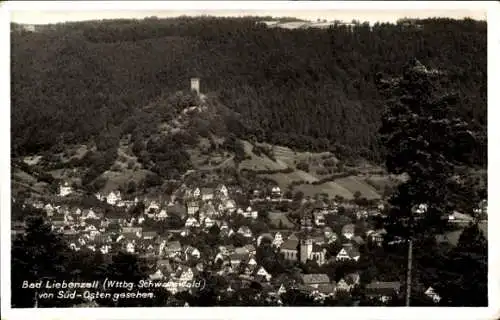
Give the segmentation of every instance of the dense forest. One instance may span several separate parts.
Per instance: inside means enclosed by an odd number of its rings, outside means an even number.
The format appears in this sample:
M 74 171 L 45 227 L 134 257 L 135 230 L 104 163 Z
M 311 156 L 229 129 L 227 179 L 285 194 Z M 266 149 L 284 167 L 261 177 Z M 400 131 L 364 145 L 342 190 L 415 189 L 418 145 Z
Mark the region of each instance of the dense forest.
M 269 29 L 254 17 L 242 18 L 181 17 L 172 19 L 120 20 L 57 24 L 36 32 L 16 31 L 11 32 L 12 61 L 12 151 L 14 156 L 38 153 L 69 144 L 98 140 L 104 135 L 120 136 L 129 124 L 131 116 L 161 95 L 187 89 L 191 77 L 201 77 L 201 91 L 218 97 L 223 104 L 240 115 L 244 129 L 234 133 L 240 137 L 289 146 L 296 149 L 331 150 L 341 157 L 360 157 L 380 163 L 383 158 L 383 149 L 376 140 L 383 106 L 375 84 L 377 76 L 398 74 L 404 63 L 414 56 L 429 67 L 445 70 L 459 94 L 458 113 L 486 131 L 486 39 L 487 23 L 470 20 L 431 19 L 419 21 L 423 28 L 412 28 L 391 24 L 359 24 L 352 30 L 338 24 L 327 29 Z M 476 163 L 485 165 L 486 154 L 477 154 Z

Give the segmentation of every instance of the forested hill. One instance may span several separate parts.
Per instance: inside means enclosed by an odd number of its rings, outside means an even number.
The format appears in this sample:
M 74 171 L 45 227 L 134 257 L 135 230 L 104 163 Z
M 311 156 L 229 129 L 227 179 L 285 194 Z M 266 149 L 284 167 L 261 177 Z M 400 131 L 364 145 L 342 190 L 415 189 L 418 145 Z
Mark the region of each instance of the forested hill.
M 372 29 L 366 24 L 360 24 L 352 31 L 340 25 L 326 29 L 271 29 L 256 23 L 257 18 L 182 18 L 158 19 L 99 21 L 55 25 L 36 32 L 12 31 L 12 146 L 14 155 L 32 154 L 65 144 L 84 143 L 105 133 L 119 134 L 124 122 L 134 110 L 146 105 L 160 95 L 188 88 L 190 77 L 201 77 L 201 92 L 215 94 L 222 103 L 240 114 L 245 121 L 245 129 L 234 133 L 241 137 L 303 149 L 332 151 L 341 156 L 359 156 L 375 161 L 381 160 L 381 150 L 376 142 L 381 106 L 374 79 L 378 73 L 392 75 L 400 73 L 402 66 L 414 56 L 428 66 L 449 71 L 451 80 L 461 94 L 460 111 L 470 120 L 474 120 L 486 130 L 486 66 L 487 30 L 486 21 L 434 19 L 420 21 L 421 29 L 388 24 L 376 24 Z

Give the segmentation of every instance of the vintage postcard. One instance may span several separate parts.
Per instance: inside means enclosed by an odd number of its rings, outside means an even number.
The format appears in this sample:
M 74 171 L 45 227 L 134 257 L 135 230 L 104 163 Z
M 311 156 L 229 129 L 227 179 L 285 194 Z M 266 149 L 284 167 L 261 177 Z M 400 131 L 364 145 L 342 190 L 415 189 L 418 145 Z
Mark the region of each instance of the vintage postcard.
M 4 126 L 2 170 L 2 314 L 8 319 L 35 317 L 102 319 L 232 319 L 282 316 L 304 318 L 314 314 L 344 318 L 416 318 L 493 319 L 499 316 L 496 241 L 489 212 L 497 208 L 494 196 L 488 198 L 488 179 L 497 162 L 488 146 L 488 133 L 495 140 L 495 123 L 488 129 L 497 93 L 492 84 L 499 71 L 494 51 L 498 46 L 498 4 L 477 2 L 336 2 L 332 1 L 224 2 L 12 2 L 2 4 L 5 19 L 6 76 Z

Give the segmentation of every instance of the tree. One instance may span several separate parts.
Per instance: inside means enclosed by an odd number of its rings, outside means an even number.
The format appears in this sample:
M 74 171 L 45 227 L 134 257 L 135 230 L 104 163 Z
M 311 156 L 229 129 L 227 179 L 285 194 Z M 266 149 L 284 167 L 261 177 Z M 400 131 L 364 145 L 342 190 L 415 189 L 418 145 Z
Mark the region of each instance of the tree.
M 297 202 L 302 200 L 304 198 L 304 194 L 301 190 L 297 191 L 294 195 L 293 200 Z
M 22 285 L 24 281 L 33 282 L 52 280 L 60 281 L 69 277 L 66 262 L 70 254 L 69 248 L 63 240 L 56 234 L 51 231 L 51 226 L 44 221 L 42 217 L 38 216 L 32 216 L 27 219 L 27 224 L 26 233 L 17 237 L 12 244 L 12 270 L 11 274 L 12 304 L 13 307 L 30 308 L 34 306 L 42 307 L 67 307 L 78 301 L 59 299 L 38 299 L 39 292 L 35 289 L 23 289 Z
M 442 304 L 450 306 L 464 306 L 475 307 L 488 305 L 488 271 L 487 242 L 478 225 L 474 223 L 463 230 L 458 242 L 457 247 L 452 250 L 443 264 L 443 268 L 439 274 L 438 283 L 436 290 L 442 298 Z
M 103 279 L 107 278 L 110 280 L 119 281 L 123 281 L 134 284 L 135 287 L 141 280 L 147 279 L 147 269 L 144 263 L 138 259 L 137 255 L 119 252 L 118 254 L 113 257 L 112 262 L 104 266 L 102 274 L 99 277 Z M 107 298 L 98 300 L 99 304 L 104 306 L 125 307 L 134 307 L 143 306 L 144 303 L 148 303 L 147 299 L 136 298 L 132 299 L 120 299 L 116 300 Z M 123 287 L 119 288 L 115 287 L 113 288 L 109 288 L 105 290 L 113 295 L 130 292 L 129 288 Z
M 392 234 L 402 236 L 408 240 L 408 285 L 407 304 L 409 304 L 409 291 L 411 278 L 412 241 L 442 228 L 442 217 L 455 208 L 453 187 L 457 184 L 454 176 L 458 168 L 472 164 L 471 155 L 481 140 L 479 133 L 458 115 L 454 106 L 458 100 L 457 94 L 450 92 L 445 73 L 434 70 L 429 70 L 414 58 L 404 69 L 402 77 L 386 80 L 379 79 L 378 83 L 381 90 L 387 96 L 386 109 L 382 118 L 382 125 L 380 129 L 381 141 L 386 150 L 386 167 L 391 174 L 407 174 L 408 180 L 400 185 L 389 200 L 389 213 L 387 221 L 387 228 Z
M 359 200 L 362 194 L 361 193 L 358 189 L 353 195 L 355 200 Z

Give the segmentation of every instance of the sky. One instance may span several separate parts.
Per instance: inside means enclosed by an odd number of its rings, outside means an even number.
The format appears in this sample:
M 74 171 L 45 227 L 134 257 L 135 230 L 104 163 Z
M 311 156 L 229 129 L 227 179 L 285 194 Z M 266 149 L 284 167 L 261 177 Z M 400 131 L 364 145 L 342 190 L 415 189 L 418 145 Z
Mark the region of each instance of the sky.
M 318 19 L 350 21 L 355 19 L 363 22 L 367 21 L 373 24 L 378 21 L 383 22 L 396 22 L 399 18 L 409 17 L 413 18 L 446 17 L 459 19 L 469 17 L 478 20 L 486 20 L 486 10 L 463 7 L 448 11 L 444 5 L 437 8 L 428 4 L 426 8 L 413 7 L 405 10 L 398 6 L 384 4 L 374 7 L 372 2 L 364 2 L 365 5 L 359 8 L 373 7 L 373 9 L 359 9 L 355 6 L 351 5 L 341 8 L 337 4 L 314 2 L 309 2 L 306 7 L 289 3 L 285 6 L 282 4 L 270 6 L 263 2 L 255 2 L 243 10 L 233 5 L 228 8 L 229 1 L 221 5 L 211 5 L 209 1 L 197 6 L 184 5 L 182 9 L 178 4 L 186 2 L 178 1 L 175 8 L 170 1 L 170 6 L 144 10 L 137 6 L 127 5 L 127 8 L 112 6 L 104 6 L 102 10 L 97 4 L 81 7 L 74 2 L 71 7 L 54 5 L 41 7 L 35 3 L 25 4 L 18 2 L 14 8 L 10 10 L 11 21 L 16 23 L 35 24 L 41 24 L 56 23 L 68 21 L 77 21 L 107 19 L 132 18 L 139 19 L 150 16 L 156 16 L 160 18 L 188 15 L 237 16 L 253 15 L 254 16 L 295 17 L 307 20 L 314 20 Z

